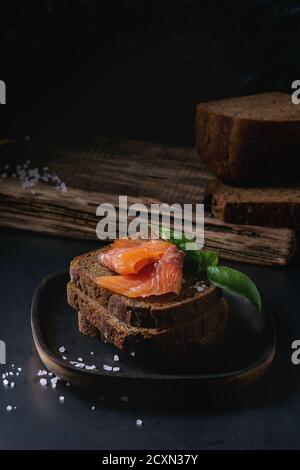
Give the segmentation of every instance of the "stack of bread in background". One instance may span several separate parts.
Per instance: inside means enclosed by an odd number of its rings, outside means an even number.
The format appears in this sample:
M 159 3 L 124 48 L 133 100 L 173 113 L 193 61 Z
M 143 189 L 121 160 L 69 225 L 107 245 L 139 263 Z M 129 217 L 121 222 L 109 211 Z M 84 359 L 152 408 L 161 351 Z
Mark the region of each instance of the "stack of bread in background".
M 290 95 L 273 92 L 200 104 L 197 108 L 196 129 L 196 146 L 199 154 L 216 178 L 208 184 L 207 192 L 210 198 L 213 215 L 228 223 L 266 226 L 271 227 L 286 227 L 296 229 L 300 227 L 300 106 L 293 104 Z

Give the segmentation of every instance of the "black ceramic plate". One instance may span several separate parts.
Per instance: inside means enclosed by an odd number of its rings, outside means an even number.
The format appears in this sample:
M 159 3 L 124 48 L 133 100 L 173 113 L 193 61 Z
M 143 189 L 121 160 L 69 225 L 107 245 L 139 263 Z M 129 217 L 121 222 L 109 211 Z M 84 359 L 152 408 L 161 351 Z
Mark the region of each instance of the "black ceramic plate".
M 90 387 L 121 387 L 145 385 L 153 390 L 158 386 L 179 384 L 207 385 L 230 384 L 234 383 L 245 384 L 253 382 L 264 374 L 272 362 L 275 353 L 276 341 L 275 330 L 272 315 L 266 310 L 260 313 L 248 302 L 237 296 L 225 294 L 229 307 L 229 321 L 224 340 L 218 348 L 202 357 L 192 368 L 187 361 L 186 368 L 181 368 L 180 372 L 173 372 L 140 363 L 138 358 L 117 350 L 114 346 L 104 343 L 98 339 L 92 339 L 81 334 L 78 329 L 77 315 L 67 303 L 66 294 L 66 285 L 69 279 L 68 271 L 52 274 L 41 282 L 34 295 L 32 306 L 32 329 L 34 341 L 39 355 L 46 367 L 58 376 L 74 385 Z M 84 364 L 97 366 L 95 370 L 80 369 L 70 362 L 82 357 Z M 111 366 L 120 366 L 120 372 L 110 372 L 103 369 L 104 364 Z M 114 362 L 113 358 L 116 353 L 120 357 L 120 362 Z M 63 354 L 58 351 L 62 345 L 67 351 Z M 63 359 L 63 355 L 68 359 Z

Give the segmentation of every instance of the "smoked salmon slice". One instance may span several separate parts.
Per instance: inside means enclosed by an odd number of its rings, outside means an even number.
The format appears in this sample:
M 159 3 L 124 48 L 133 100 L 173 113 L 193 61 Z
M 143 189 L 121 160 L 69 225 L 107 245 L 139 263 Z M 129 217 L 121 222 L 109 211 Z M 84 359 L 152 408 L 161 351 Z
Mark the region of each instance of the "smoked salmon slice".
M 148 241 L 144 240 L 118 239 L 113 243 L 109 249 L 99 255 L 99 261 L 101 265 L 111 270 L 120 274 L 136 274 L 145 266 L 152 263 L 161 258 L 166 251 L 171 245 L 170 243 L 162 240 L 152 240 Z
M 182 283 L 183 265 L 183 253 L 175 246 L 169 243 L 167 249 L 159 259 L 153 263 L 145 265 L 138 273 L 133 274 L 110 276 L 100 276 L 94 281 L 102 287 L 117 293 L 131 298 L 142 297 L 146 297 L 154 295 L 160 295 L 168 293 L 175 293 L 179 295 Z

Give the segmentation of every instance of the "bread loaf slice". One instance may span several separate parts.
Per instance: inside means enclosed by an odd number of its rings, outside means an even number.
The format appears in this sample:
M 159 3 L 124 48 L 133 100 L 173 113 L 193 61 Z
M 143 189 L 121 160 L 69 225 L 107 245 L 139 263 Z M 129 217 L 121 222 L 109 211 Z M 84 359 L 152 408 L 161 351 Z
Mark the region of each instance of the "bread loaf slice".
M 300 107 L 292 104 L 290 95 L 274 92 L 198 104 L 197 108 L 196 127 L 196 147 L 200 156 L 217 178 L 226 183 L 252 186 L 299 180 L 300 160 Z
M 198 318 L 202 313 L 215 307 L 220 303 L 222 293 L 221 289 L 201 283 L 195 283 L 195 279 L 185 279 L 180 296 L 173 294 L 167 294 L 159 296 L 153 296 L 142 299 L 140 298 L 131 299 L 112 292 L 99 286 L 95 281 L 98 276 L 105 275 L 115 275 L 114 273 L 100 265 L 98 258 L 100 253 L 108 248 L 106 247 L 89 253 L 84 254 L 73 259 L 70 266 L 70 275 L 71 281 L 85 296 L 94 301 L 100 306 L 104 306 L 111 316 L 131 326 L 142 328 L 163 328 Z
M 300 187 L 292 187 L 244 188 L 228 186 L 216 180 L 208 183 L 207 192 L 211 200 L 211 209 L 214 216 L 227 223 L 275 227 L 282 227 L 300 229 Z
M 197 318 L 168 328 L 139 328 L 128 325 L 109 314 L 106 308 L 85 296 L 71 281 L 67 286 L 68 302 L 78 313 L 79 327 L 82 333 L 94 337 L 98 330 L 103 341 L 112 343 L 120 349 L 128 352 L 153 353 L 166 356 L 182 353 L 188 349 L 192 344 L 203 347 L 210 347 L 220 340 L 225 332 L 228 316 L 228 311 L 226 302 L 223 298 L 216 309 L 213 311 L 208 311 Z

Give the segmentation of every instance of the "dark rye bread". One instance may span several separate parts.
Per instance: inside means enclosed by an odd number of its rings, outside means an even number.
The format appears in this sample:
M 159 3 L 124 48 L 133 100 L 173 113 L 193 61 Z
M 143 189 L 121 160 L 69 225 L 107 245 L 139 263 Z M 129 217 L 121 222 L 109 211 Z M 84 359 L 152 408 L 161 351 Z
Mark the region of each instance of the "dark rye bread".
M 210 347 L 220 341 L 224 334 L 228 317 L 228 312 L 227 305 L 224 298 L 213 312 L 209 311 L 199 317 L 184 324 L 180 324 L 167 328 L 139 328 L 131 326 L 111 316 L 107 311 L 106 307 L 100 305 L 86 296 L 71 282 L 67 285 L 68 302 L 78 313 L 79 328 L 82 333 L 89 336 L 95 337 L 98 330 L 102 339 L 106 342 L 113 343 L 117 347 L 122 350 L 130 352 L 132 351 L 142 353 L 154 353 L 166 355 L 179 354 L 188 349 L 192 344 L 204 347 Z
M 229 186 L 215 180 L 208 184 L 207 189 L 207 193 L 211 202 L 211 208 L 213 215 L 227 223 L 275 227 L 282 227 L 300 229 L 300 187 L 294 187 L 242 188 Z
M 292 104 L 290 95 L 281 93 L 265 93 L 256 95 L 241 97 L 206 103 L 202 103 L 197 106 L 196 129 L 196 147 L 200 156 L 215 176 L 225 183 L 242 186 L 247 185 L 252 186 L 264 184 L 269 184 L 299 180 L 300 160 L 300 107 Z
M 221 290 L 213 286 L 205 286 L 202 291 L 198 291 L 195 286 L 195 281 L 187 279 L 182 288 L 182 292 L 180 296 L 173 294 L 168 294 L 160 296 L 153 296 L 142 299 L 141 298 L 131 299 L 102 288 L 95 282 L 95 278 L 102 275 L 114 275 L 114 273 L 100 265 L 98 258 L 100 253 L 108 248 L 107 247 L 84 254 L 73 259 L 70 266 L 70 277 L 73 284 L 85 295 L 92 300 L 107 308 L 108 313 L 117 319 L 131 326 L 147 328 L 161 328 L 168 327 L 181 322 L 195 319 L 204 312 L 218 305 L 221 299 Z M 201 290 L 201 285 L 197 287 Z

